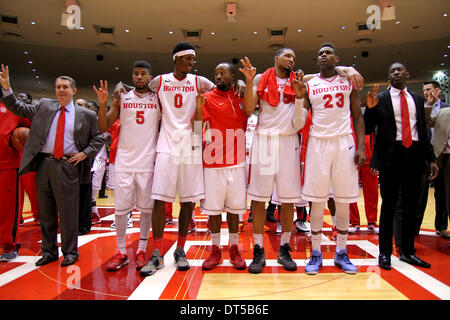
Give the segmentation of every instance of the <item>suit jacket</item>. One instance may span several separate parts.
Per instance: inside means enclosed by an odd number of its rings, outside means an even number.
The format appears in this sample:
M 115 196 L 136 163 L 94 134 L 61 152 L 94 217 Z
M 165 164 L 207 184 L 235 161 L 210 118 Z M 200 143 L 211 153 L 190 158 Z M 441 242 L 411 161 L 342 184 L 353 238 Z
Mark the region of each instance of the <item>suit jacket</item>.
M 375 107 L 366 109 L 364 115 L 366 134 L 370 134 L 375 131 L 375 139 L 373 155 L 371 161 L 371 167 L 378 170 L 383 168 L 391 163 L 397 136 L 397 129 L 390 91 L 391 90 L 387 90 L 377 95 L 378 103 Z M 420 152 L 423 156 L 423 169 L 430 163 L 436 160 L 427 130 L 424 108 L 424 98 L 409 92 L 413 98 L 416 106 L 417 126 L 418 135 L 420 147 L 419 148 Z
M 27 141 L 25 145 L 22 159 L 19 171 L 19 174 L 25 174 L 31 171 L 36 171 L 40 160 L 39 154 L 46 140 L 53 120 L 56 114 L 59 104 L 58 100 L 52 99 L 42 98 L 38 104 L 33 105 L 25 103 L 19 100 L 12 94 L 4 97 L 0 89 L 0 100 L 5 106 L 9 110 L 15 114 L 24 117 L 32 119 L 32 123 Z M 98 129 L 97 117 L 95 112 L 89 110 L 75 105 L 75 113 L 74 142 L 79 151 L 85 152 L 89 157 L 77 165 L 80 166 L 80 183 L 89 183 L 90 179 L 90 172 L 91 164 L 100 148 L 104 142 L 103 136 Z
M 444 151 L 450 137 L 450 104 L 446 104 L 441 101 L 441 108 L 435 117 L 431 117 L 431 112 L 434 106 L 425 106 L 427 125 L 430 127 L 434 128 L 434 134 L 432 142 L 433 147 L 436 157 L 439 157 L 443 151 Z

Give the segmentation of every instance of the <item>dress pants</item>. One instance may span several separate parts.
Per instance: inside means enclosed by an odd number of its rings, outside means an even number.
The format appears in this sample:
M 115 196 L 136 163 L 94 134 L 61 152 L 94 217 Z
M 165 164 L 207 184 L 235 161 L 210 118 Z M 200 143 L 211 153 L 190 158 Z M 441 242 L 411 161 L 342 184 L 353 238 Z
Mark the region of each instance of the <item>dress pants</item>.
M 79 233 L 84 234 L 89 233 L 91 229 L 92 223 L 92 183 L 87 184 L 80 184 L 79 203 Z M 91 175 L 92 177 L 92 172 Z
M 61 240 L 61 249 L 64 256 L 70 258 L 75 258 L 79 256 L 77 246 L 78 236 L 79 214 L 79 166 L 74 166 L 63 159 L 57 160 L 44 157 L 40 162 L 37 169 L 36 178 L 42 240 L 41 250 L 42 256 L 46 255 L 52 258 L 58 258 L 57 236 L 58 230 L 58 213 L 59 213 Z
M 435 209 L 436 213 L 435 218 L 435 227 L 436 231 L 443 231 L 447 230 L 448 224 L 448 209 L 446 191 L 448 196 L 448 189 L 450 184 L 449 177 L 449 162 L 450 154 L 441 154 L 438 160 L 439 168 L 439 175 L 433 180 L 435 203 Z
M 380 224 L 379 241 L 380 253 L 389 256 L 392 254 L 393 237 L 393 223 L 400 190 L 402 195 L 401 208 L 401 241 L 400 248 L 403 254 L 407 255 L 414 254 L 414 246 L 415 226 L 417 214 L 417 206 L 419 202 L 420 186 L 422 177 L 425 169 L 423 156 L 420 151 L 420 147 L 419 143 L 415 142 L 408 148 L 403 147 L 401 142 L 396 142 L 391 161 L 387 166 L 379 170 L 380 189 L 382 200 L 380 218 Z

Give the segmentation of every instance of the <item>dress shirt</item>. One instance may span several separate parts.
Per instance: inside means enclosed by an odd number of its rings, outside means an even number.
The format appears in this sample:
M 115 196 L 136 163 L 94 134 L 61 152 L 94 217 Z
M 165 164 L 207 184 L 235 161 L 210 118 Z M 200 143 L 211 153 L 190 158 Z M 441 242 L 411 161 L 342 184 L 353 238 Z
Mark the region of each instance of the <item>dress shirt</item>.
M 72 100 L 66 107 L 65 120 L 64 145 L 64 154 L 75 153 L 79 152 L 75 144 L 74 136 L 75 118 L 75 106 Z M 51 125 L 48 135 L 44 144 L 40 152 L 46 153 L 53 154 L 58 120 L 61 108 L 61 106 L 59 106 Z M 7 90 L 2 89 L 5 97 L 13 93 L 11 88 Z
M 396 141 L 402 141 L 402 130 L 401 107 L 401 90 L 397 89 L 398 88 L 391 87 L 390 92 L 393 108 L 397 128 L 397 132 Z M 417 120 L 415 103 L 413 97 L 408 93 L 406 86 L 404 90 L 406 99 L 408 105 L 409 119 L 410 123 L 412 140 L 414 141 L 418 141 Z

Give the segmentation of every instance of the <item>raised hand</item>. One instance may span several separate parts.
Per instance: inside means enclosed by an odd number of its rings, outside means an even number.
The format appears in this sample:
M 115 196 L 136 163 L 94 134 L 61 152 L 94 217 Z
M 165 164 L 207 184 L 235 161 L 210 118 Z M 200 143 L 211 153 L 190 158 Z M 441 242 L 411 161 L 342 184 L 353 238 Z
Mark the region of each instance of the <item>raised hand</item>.
M 293 81 L 292 85 L 297 99 L 303 99 L 306 94 L 306 86 L 303 82 L 303 79 L 304 75 L 303 71 L 300 70 L 295 73 L 296 74 L 296 78 Z
M 98 90 L 94 85 L 93 88 L 97 95 L 98 100 L 100 105 L 105 105 L 107 104 L 108 96 L 108 84 L 106 80 L 103 83 L 103 80 L 100 80 L 100 87 Z
M 431 90 L 428 96 L 427 101 L 427 105 L 429 106 L 433 106 L 439 98 L 438 93 L 437 95 L 437 90 L 433 89 L 434 90 Z
M 379 85 L 377 84 L 375 84 L 371 91 L 368 92 L 366 102 L 368 108 L 372 108 L 378 104 L 377 91 L 378 93 Z
M 8 66 L 4 66 L 2 63 L 1 67 L 0 78 L 0 84 L 4 90 L 8 90 L 10 89 L 9 70 Z
M 201 109 L 205 104 L 207 99 L 203 96 L 204 89 L 202 87 L 199 91 L 197 96 L 196 97 L 196 105 L 197 109 Z
M 252 81 L 256 74 L 256 68 L 252 66 L 252 65 L 248 57 L 244 57 L 246 58 L 240 60 L 240 61 L 243 66 L 243 68 L 239 68 L 239 71 L 245 75 L 246 79 Z

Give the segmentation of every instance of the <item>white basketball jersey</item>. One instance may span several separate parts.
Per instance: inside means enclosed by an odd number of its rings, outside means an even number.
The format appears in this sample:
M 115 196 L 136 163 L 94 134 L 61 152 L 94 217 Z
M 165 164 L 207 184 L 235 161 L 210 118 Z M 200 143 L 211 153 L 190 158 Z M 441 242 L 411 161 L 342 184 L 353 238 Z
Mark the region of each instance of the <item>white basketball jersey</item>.
M 345 78 L 337 75 L 332 78 L 326 79 L 317 76 L 307 82 L 307 91 L 312 110 L 312 124 L 310 130 L 310 135 L 317 137 L 331 137 L 343 135 L 352 134 L 351 121 L 350 96 L 353 89 L 351 83 Z
M 183 80 L 179 80 L 171 73 L 160 75 L 160 81 L 157 93 L 162 109 L 162 119 L 160 137 L 157 146 L 157 151 L 179 156 L 190 154 L 193 144 L 193 121 L 196 105 L 196 98 L 199 88 L 203 88 L 207 91 L 211 90 L 215 85 L 205 78 L 190 74 L 188 74 Z
M 156 154 L 156 147 L 158 139 L 159 123 L 161 116 L 161 112 L 158 100 L 157 95 L 151 92 L 144 94 L 137 93 L 133 90 L 126 93 L 121 94 L 120 111 L 120 129 L 117 153 L 115 164 L 115 170 L 118 172 L 148 172 L 153 171 Z
M 284 103 L 284 96 L 283 92 L 286 84 L 289 80 L 289 78 L 282 78 L 276 77 L 278 88 L 280 95 L 280 102 L 276 107 L 272 106 L 266 101 L 260 99 L 260 105 L 258 121 L 256 132 L 259 134 L 268 135 L 278 134 L 285 135 L 289 135 L 296 134 L 296 131 L 293 125 L 294 103 Z

